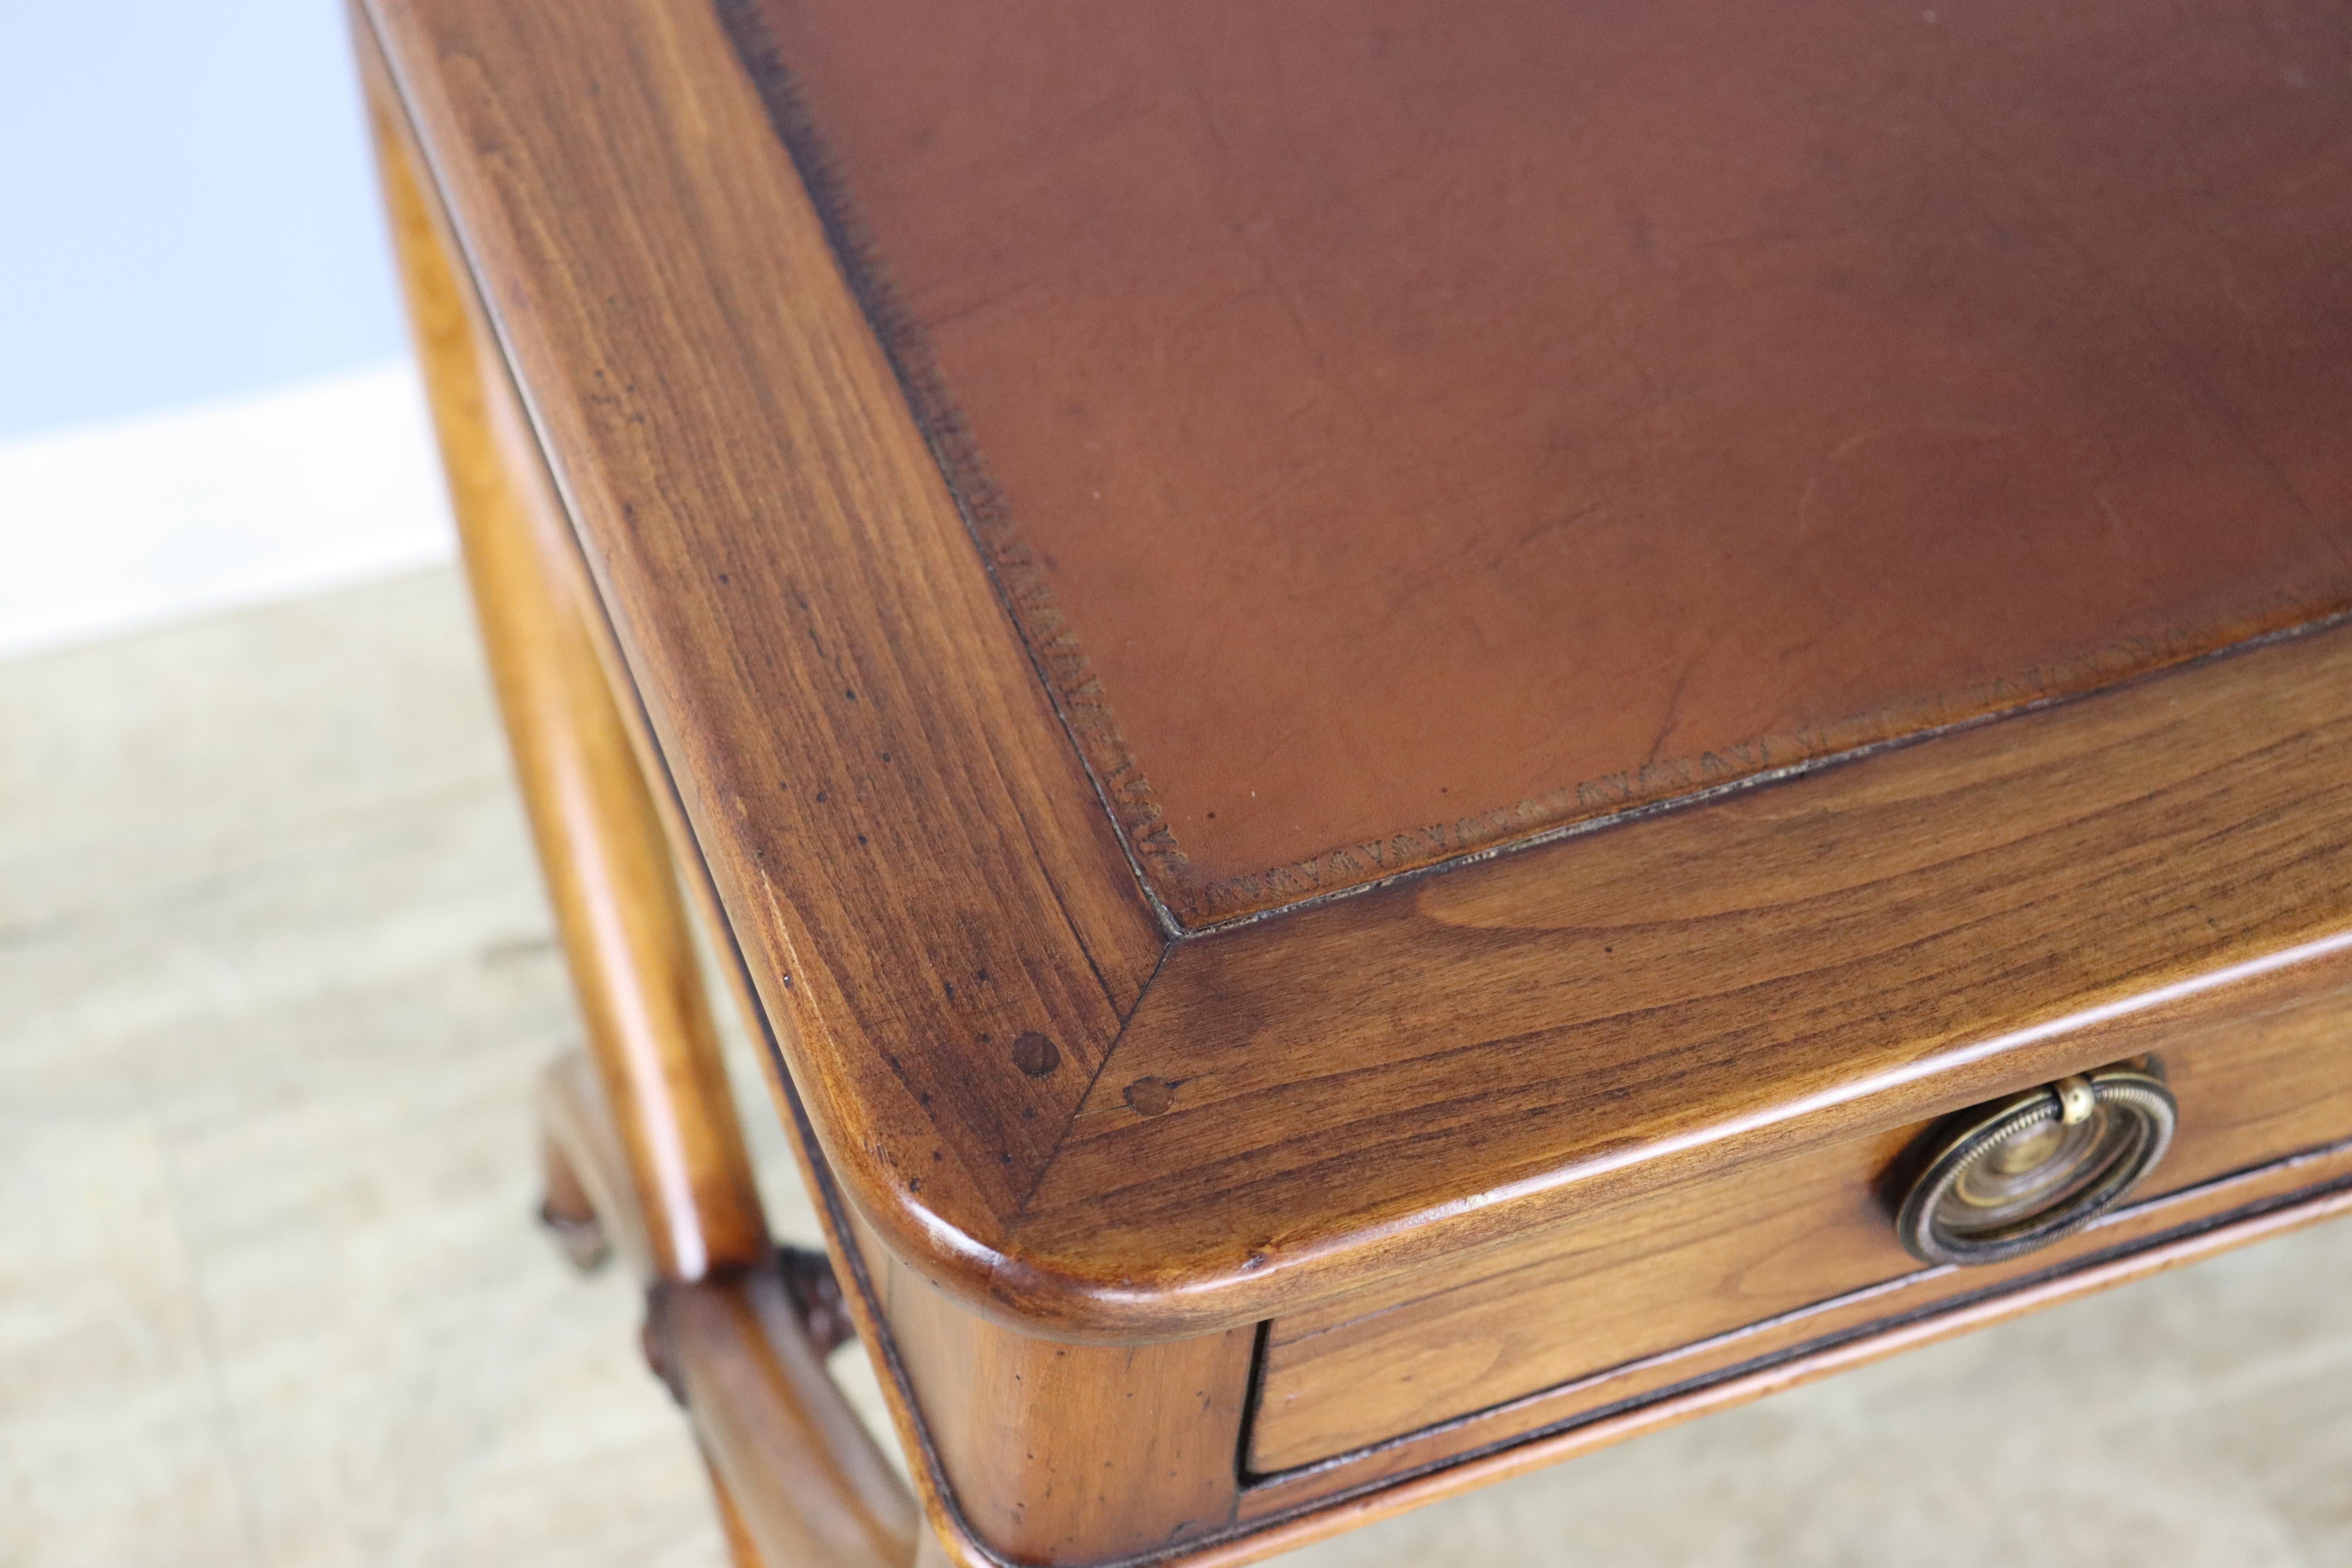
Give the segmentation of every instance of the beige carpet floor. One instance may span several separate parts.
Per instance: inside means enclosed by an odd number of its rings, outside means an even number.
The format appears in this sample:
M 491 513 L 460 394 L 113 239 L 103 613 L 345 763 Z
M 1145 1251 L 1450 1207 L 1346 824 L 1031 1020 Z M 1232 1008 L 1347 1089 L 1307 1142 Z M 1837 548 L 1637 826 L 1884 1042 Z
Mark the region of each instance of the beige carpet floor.
M 0 666 L 0 1564 L 9 1568 L 716 1566 L 723 1558 L 681 1421 L 635 1358 L 633 1290 L 617 1276 L 574 1277 L 532 1231 L 528 1082 L 576 1031 L 456 581 L 443 572 Z M 1316 1568 L 1438 1565 L 1756 1568 L 2337 1568 L 2352 1563 L 2352 1225 L 2320 1228 L 1650 1438 L 1308 1550 Z M 781 1229 L 808 1228 L 771 1133 L 767 1174 Z M 853 1349 L 840 1370 L 872 1393 Z M 749 1121 L 768 1125 L 747 1070 Z

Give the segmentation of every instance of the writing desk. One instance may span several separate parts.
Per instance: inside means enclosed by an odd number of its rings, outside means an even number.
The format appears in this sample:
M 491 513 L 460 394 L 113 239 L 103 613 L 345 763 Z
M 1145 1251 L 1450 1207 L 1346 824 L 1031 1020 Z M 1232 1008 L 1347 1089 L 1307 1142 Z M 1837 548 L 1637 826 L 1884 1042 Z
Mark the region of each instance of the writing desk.
M 615 1245 L 648 1280 L 647 1352 L 688 1409 L 741 1563 L 1244 1561 L 1383 1512 L 2325 1215 L 2352 1202 L 2352 44 L 2321 4 L 1863 10 L 1844 5 L 951 5 L 937 0 L 362 0 L 355 20 L 412 305 L 490 653 L 590 1039 L 546 1084 L 551 1220 L 583 1252 Z M 716 1060 L 690 934 L 697 908 L 773 1066 L 776 1100 L 829 1221 L 829 1258 L 772 1250 Z M 908 1498 L 823 1376 L 822 1352 L 854 1331 L 876 1355 L 920 1497 Z

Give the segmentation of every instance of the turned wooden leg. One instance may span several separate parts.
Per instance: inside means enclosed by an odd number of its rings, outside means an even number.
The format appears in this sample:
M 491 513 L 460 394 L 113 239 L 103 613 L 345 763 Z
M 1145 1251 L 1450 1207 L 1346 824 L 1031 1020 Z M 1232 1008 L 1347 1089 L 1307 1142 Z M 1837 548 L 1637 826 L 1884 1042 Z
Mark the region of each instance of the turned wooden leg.
M 736 1563 L 778 1568 L 908 1568 L 922 1533 L 915 1504 L 824 1370 L 824 1354 L 847 1332 L 840 1299 L 821 1258 L 774 1252 L 732 1106 L 664 825 L 608 676 L 606 637 L 552 482 L 428 184 L 393 86 L 362 17 L 354 21 L 402 273 L 492 675 L 583 1023 L 587 1049 L 551 1066 L 539 1091 L 548 1217 L 578 1259 L 608 1244 L 649 1284 L 646 1353 L 686 1407 L 707 1458 Z
M 716 1272 L 698 1281 L 652 1278 L 644 1340 L 646 1358 L 688 1414 L 701 1445 L 737 1561 L 782 1568 L 904 1568 L 914 1554 L 920 1520 L 913 1500 L 824 1368 L 826 1356 L 851 1336 L 850 1321 L 824 1256 L 787 1248 L 773 1252 L 760 1266 Z M 554 1063 L 542 1079 L 541 1106 L 544 1134 L 588 1211 L 602 1222 L 625 1257 L 644 1263 L 643 1226 L 619 1140 L 586 1058 L 576 1053 Z
M 646 1242 L 657 1277 L 689 1279 L 764 1259 L 768 1237 L 717 1049 L 717 1039 L 661 824 L 602 667 L 577 590 L 569 532 L 517 400 L 440 241 L 425 194 L 396 144 L 388 143 L 385 177 L 410 303 L 487 653 L 584 1026 L 589 1054 L 644 1210 Z

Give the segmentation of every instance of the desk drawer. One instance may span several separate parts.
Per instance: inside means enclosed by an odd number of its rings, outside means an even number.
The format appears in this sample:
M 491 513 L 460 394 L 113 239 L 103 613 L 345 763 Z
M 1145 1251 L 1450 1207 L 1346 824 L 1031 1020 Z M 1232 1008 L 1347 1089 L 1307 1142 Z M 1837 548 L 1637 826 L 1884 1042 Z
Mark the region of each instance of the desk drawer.
M 2113 1223 L 2011 1263 L 1981 1268 L 1924 1268 L 1898 1245 L 1883 1186 L 1931 1124 L 1910 1125 L 1592 1212 L 1572 1226 L 1518 1239 L 1374 1296 L 1359 1296 L 1269 1324 L 1248 1446 L 1249 1468 L 1259 1476 L 1291 1469 L 1564 1385 L 1591 1384 L 1590 1405 L 1545 1401 L 1548 1426 L 1741 1359 L 1712 1352 L 1675 1372 L 1675 1352 L 1829 1303 L 1821 1332 L 1979 1291 L 2233 1206 L 2334 1168 L 2319 1165 L 2204 1194 L 2213 1182 L 2352 1137 L 2352 971 L 2334 963 L 2324 984 L 2233 988 L 2194 1018 L 2126 1048 L 2158 1052 L 2180 1106 L 2171 1151 Z M 1885 1290 L 1887 1307 L 1869 1308 L 1874 1287 Z

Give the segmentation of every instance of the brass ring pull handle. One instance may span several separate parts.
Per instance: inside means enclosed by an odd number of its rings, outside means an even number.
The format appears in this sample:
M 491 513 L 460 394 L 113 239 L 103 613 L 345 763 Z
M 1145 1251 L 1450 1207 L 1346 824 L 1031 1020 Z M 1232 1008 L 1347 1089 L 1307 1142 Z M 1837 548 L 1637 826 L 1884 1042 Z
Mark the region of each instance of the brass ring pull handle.
M 2002 1261 L 2072 1235 L 2114 1205 L 2162 1159 L 2177 1124 L 2177 1100 L 2159 1077 L 2136 1068 L 2116 1068 L 2069 1079 L 1963 1113 L 1943 1130 L 1897 1211 L 1897 1237 L 1913 1256 L 1929 1263 L 1975 1265 Z

